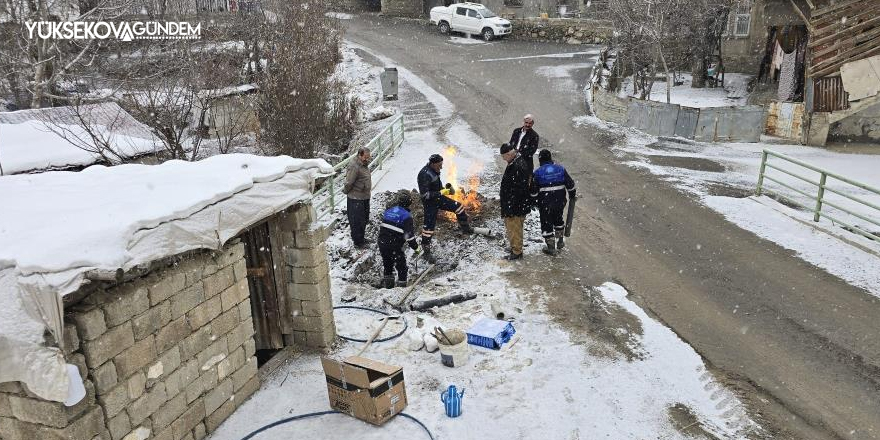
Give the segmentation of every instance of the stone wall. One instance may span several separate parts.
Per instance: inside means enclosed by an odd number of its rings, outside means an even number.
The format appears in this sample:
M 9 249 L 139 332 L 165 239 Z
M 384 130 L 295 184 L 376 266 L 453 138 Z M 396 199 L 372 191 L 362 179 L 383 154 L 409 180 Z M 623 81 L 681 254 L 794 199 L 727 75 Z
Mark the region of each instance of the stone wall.
M 424 16 L 424 7 L 423 0 L 381 0 L 381 12 L 385 15 L 393 16 L 418 18 Z
M 877 143 L 880 139 L 880 104 L 876 104 L 865 109 L 836 123 L 832 124 L 829 131 L 829 141 L 842 142 L 856 142 Z
M 609 42 L 612 36 L 613 30 L 609 22 L 584 19 L 543 19 L 531 18 L 529 19 L 512 19 L 512 32 L 510 38 L 534 41 L 548 41 L 561 43 L 576 44 L 590 43 L 597 44 L 605 44 Z
M 243 402 L 259 388 L 251 312 L 243 244 L 228 244 L 220 253 L 198 252 L 179 263 L 126 283 L 105 288 L 95 288 L 76 304 L 65 307 L 65 333 L 63 350 L 69 363 L 77 365 L 86 384 L 87 398 L 71 408 L 34 397 L 18 383 L 0 384 L 0 438 L 7 440 L 31 439 L 200 440 L 215 429 Z
M 288 283 L 286 293 L 289 310 L 292 320 L 290 333 L 284 335 L 285 345 L 304 345 L 318 348 L 329 347 L 334 342 L 336 337 L 330 281 L 328 256 L 325 242 L 330 232 L 326 226 L 316 224 L 317 215 L 312 205 L 300 205 L 279 215 L 278 220 L 281 225 L 281 245 L 284 260 L 283 265 Z

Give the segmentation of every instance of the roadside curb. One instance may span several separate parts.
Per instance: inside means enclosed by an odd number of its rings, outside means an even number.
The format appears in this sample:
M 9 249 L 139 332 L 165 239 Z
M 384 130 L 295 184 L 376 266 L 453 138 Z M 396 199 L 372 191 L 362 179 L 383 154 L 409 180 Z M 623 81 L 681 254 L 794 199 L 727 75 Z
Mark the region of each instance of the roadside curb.
M 756 196 L 749 196 L 748 198 L 779 213 L 815 230 L 822 232 L 835 238 L 849 245 L 871 254 L 880 259 L 880 251 L 864 245 L 855 241 L 841 233 L 833 230 L 828 229 L 819 224 L 796 217 L 787 212 L 776 203 L 769 203 L 762 200 Z

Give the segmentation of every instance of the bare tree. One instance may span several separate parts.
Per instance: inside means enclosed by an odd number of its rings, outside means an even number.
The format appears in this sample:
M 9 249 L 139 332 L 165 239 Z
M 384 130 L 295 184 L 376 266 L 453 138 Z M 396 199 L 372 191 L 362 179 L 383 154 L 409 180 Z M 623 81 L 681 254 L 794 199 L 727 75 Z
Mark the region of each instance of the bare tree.
M 112 106 L 119 111 L 107 112 L 107 106 L 99 104 L 86 104 L 76 101 L 58 111 L 49 111 L 41 113 L 39 118 L 49 130 L 76 147 L 93 154 L 103 162 L 110 164 L 119 164 L 126 160 L 125 147 L 133 147 L 133 145 L 123 145 L 116 133 L 122 130 L 127 121 L 127 115 L 117 106 Z
M 669 103 L 674 74 L 679 66 L 686 66 L 692 71 L 696 88 L 705 83 L 707 61 L 717 42 L 731 4 L 738 0 L 609 0 L 610 16 L 616 30 L 613 45 L 619 55 L 614 74 L 620 77 L 633 76 L 634 90 L 641 99 L 649 98 L 658 70 L 662 70 L 666 78 L 667 98 Z
M 356 119 L 357 106 L 340 80 L 333 77 L 334 70 L 341 59 L 339 48 L 341 32 L 336 23 L 324 15 L 326 8 L 325 2 L 318 0 L 304 0 L 300 2 L 279 1 L 272 3 L 273 21 L 262 31 L 263 43 L 256 45 L 265 50 L 253 51 L 265 57 L 251 61 L 256 72 L 264 62 L 265 70 L 257 76 L 261 91 L 260 112 L 263 141 L 267 150 L 275 154 L 285 154 L 297 157 L 315 157 L 317 147 L 336 149 L 344 148 Z
M 5 12 L 2 18 L 5 25 L 0 27 L 0 37 L 4 43 L 0 47 L 0 68 L 4 73 L 0 87 L 13 96 L 20 107 L 38 108 L 53 100 L 68 101 L 70 97 L 57 91 L 59 80 L 91 66 L 105 42 L 101 40 L 58 40 L 50 38 L 40 38 L 29 31 L 28 23 L 66 20 L 73 21 L 113 20 L 126 10 L 124 1 L 112 0 L 94 0 L 82 2 L 83 9 L 76 0 L 0 0 L 4 3 Z

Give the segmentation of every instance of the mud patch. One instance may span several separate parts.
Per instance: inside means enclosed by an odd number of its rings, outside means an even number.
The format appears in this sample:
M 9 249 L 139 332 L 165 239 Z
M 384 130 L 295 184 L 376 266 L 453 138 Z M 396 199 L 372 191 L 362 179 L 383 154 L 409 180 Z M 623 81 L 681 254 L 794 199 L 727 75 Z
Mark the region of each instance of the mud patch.
M 726 185 L 721 183 L 709 183 L 706 188 L 707 193 L 712 196 L 718 196 L 736 198 L 745 198 L 754 194 L 754 190 Z
M 597 290 L 590 288 L 583 288 L 586 297 L 585 306 L 585 317 L 587 321 L 587 330 L 598 343 L 589 348 L 590 353 L 597 356 L 616 358 L 622 355 L 627 361 L 631 361 L 643 359 L 645 355 L 641 345 L 641 338 L 644 332 L 640 319 L 623 308 L 616 304 L 606 301 Z
M 705 430 L 696 416 L 687 405 L 681 403 L 677 403 L 667 409 L 670 421 L 675 429 L 691 438 L 713 440 L 718 440 L 718 438 Z
M 726 171 L 724 166 L 714 161 L 702 158 L 673 156 L 648 156 L 650 163 L 661 166 L 689 169 L 691 170 L 708 172 L 721 173 Z
M 333 275 L 338 276 L 347 282 L 379 288 L 383 270 L 376 240 L 382 212 L 393 205 L 399 192 L 388 191 L 373 195 L 371 202 L 371 213 L 365 236 L 375 242 L 365 249 L 357 249 L 345 243 L 335 246 L 328 246 L 328 254 L 334 266 L 341 270 Z M 488 237 L 476 234 L 469 235 L 461 233 L 454 215 L 442 211 L 438 214 L 435 237 L 432 243 L 432 251 L 439 262 L 424 281 L 444 278 L 444 274 L 454 270 L 462 259 L 476 248 L 484 248 L 500 241 L 495 237 Z M 466 209 L 471 225 L 475 227 L 487 227 L 497 234 L 500 234 L 500 201 L 477 194 L 476 198 L 480 205 L 479 210 Z M 410 190 L 410 194 L 413 200 L 410 211 L 413 218 L 417 238 L 423 225 L 424 211 L 418 192 Z M 427 263 L 423 260 L 416 261 L 412 258 L 408 258 L 409 272 L 409 280 L 413 281 L 421 271 L 427 267 Z M 339 220 L 338 228 L 348 231 L 349 226 L 346 216 L 342 215 Z
M 655 150 L 674 152 L 680 152 L 693 153 L 699 151 L 696 145 L 691 141 L 683 142 L 672 140 L 661 140 L 650 144 L 646 146 Z

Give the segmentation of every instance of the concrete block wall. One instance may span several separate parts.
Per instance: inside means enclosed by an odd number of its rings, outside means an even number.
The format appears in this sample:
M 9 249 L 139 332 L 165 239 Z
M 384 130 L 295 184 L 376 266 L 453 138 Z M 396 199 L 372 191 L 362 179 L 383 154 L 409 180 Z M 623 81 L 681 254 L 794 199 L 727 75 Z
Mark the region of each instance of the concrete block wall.
M 36 398 L 17 383 L 0 384 L 0 438 L 7 440 L 33 439 L 172 440 L 200 440 L 219 426 L 236 408 L 259 388 L 251 312 L 243 245 L 235 242 L 217 253 L 201 252 L 177 264 L 123 284 L 97 290 L 65 310 L 65 335 L 62 347 L 68 362 L 77 365 L 85 381 L 88 396 L 72 408 Z
M 281 236 L 284 259 L 283 265 L 288 283 L 286 293 L 292 320 L 292 333 L 284 335 L 286 345 L 296 345 L 320 348 L 331 347 L 336 337 L 331 291 L 328 256 L 325 242 L 329 236 L 330 229 L 326 226 L 317 224 L 315 209 L 310 205 L 297 205 L 279 215 L 278 220 L 281 224 Z
M 592 107 L 597 117 L 603 120 L 613 122 L 619 124 L 625 124 L 627 120 L 627 115 L 630 99 L 618 97 L 615 93 L 608 92 L 598 87 L 594 87 L 592 91 L 593 100 Z

